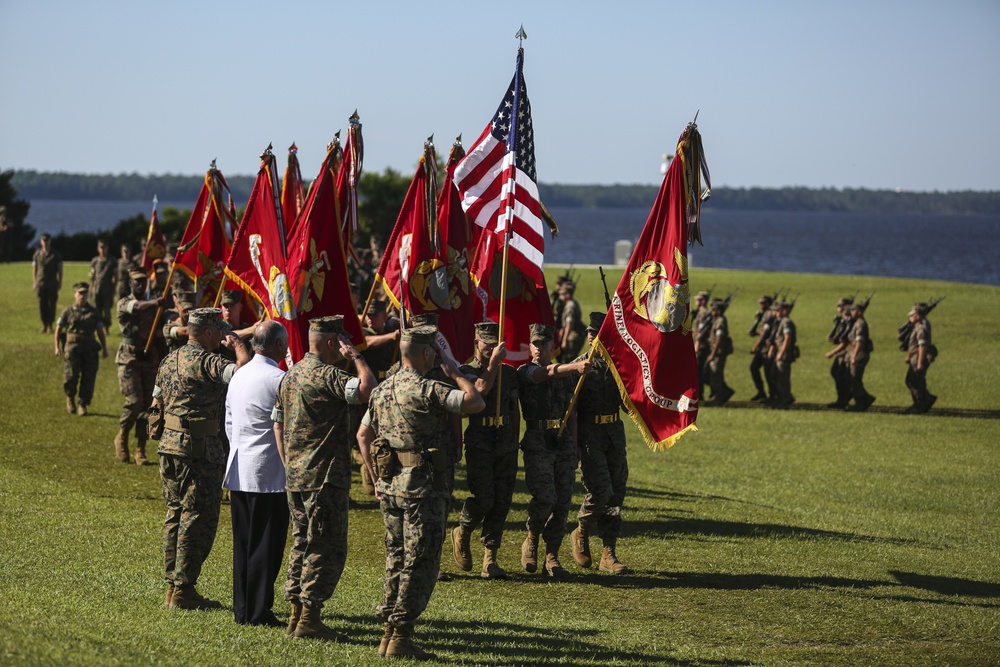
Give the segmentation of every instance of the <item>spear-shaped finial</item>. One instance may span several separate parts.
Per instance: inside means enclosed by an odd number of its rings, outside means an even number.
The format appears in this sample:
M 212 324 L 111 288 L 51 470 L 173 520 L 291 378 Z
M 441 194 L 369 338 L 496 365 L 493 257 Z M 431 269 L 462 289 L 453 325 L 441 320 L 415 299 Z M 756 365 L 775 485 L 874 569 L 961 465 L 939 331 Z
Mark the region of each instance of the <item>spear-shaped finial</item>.
M 525 39 L 527 39 L 527 35 L 525 31 L 522 22 L 518 32 L 514 35 L 519 41 L 519 47 L 521 46 L 521 42 Z
M 459 134 L 457 138 L 455 140 L 453 145 L 462 146 L 462 134 Z
M 158 203 L 158 199 L 156 195 L 154 193 L 153 201 L 153 205 L 154 211 L 156 208 Z
M 351 123 L 353 125 L 358 123 L 360 119 L 357 109 L 355 109 L 355 110 L 351 116 L 350 116 L 349 120 Z
M 268 146 L 260 156 L 260 159 L 264 159 L 272 155 L 272 151 L 273 145 L 270 141 L 268 145 Z
M 425 149 L 429 147 L 432 148 L 434 147 L 433 139 L 434 137 L 433 132 L 425 141 L 424 145 Z
M 294 141 L 293 141 L 292 145 L 288 148 L 289 153 L 296 153 L 297 155 L 297 147 Z
M 210 164 L 210 170 L 214 170 L 218 167 L 216 167 L 216 162 L 217 158 L 213 158 L 213 159 Z

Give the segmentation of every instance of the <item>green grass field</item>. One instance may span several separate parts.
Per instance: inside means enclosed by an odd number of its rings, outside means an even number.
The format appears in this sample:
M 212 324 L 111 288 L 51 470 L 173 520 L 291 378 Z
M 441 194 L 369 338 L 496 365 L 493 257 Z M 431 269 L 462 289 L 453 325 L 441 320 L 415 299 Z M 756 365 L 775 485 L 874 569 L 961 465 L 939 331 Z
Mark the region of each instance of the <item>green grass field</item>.
M 1000 393 L 1000 288 L 902 279 L 758 273 L 692 268 L 693 289 L 717 283 L 720 296 L 742 287 L 728 314 L 738 353 L 728 363 L 728 383 L 738 391 L 729 406 L 701 410 L 699 429 L 662 454 L 648 451 L 633 424 L 628 423 L 631 476 L 619 555 L 635 574 L 618 578 L 574 566 L 566 541 L 563 562 L 576 577 L 556 585 L 518 570 L 527 495 L 520 481 L 499 562 L 514 574 L 507 582 L 484 582 L 475 570 L 437 587 L 417 637 L 446 663 L 520 665 L 994 665 L 1000 663 Z M 112 440 L 121 403 L 112 359 L 102 361 L 92 414 L 84 419 L 64 413 L 61 359 L 53 358 L 51 336 L 41 336 L 28 264 L 0 266 L 0 426 L 0 664 L 374 665 L 381 626 L 372 612 L 381 595 L 383 560 L 381 520 L 374 501 L 354 487 L 348 565 L 337 591 L 325 610 L 327 623 L 350 637 L 344 645 L 285 640 L 280 630 L 236 626 L 230 612 L 164 611 L 160 530 L 164 510 L 156 467 L 123 466 L 114 460 Z M 780 413 L 749 403 L 749 329 L 758 296 L 781 285 L 801 293 L 794 312 L 803 356 L 793 370 L 794 409 Z M 824 354 L 837 296 L 878 289 L 868 315 L 876 347 L 866 381 L 878 401 L 865 415 L 821 408 L 835 397 Z M 894 332 L 913 302 L 944 293 L 948 297 L 931 315 L 940 358 L 929 371 L 929 387 L 941 398 L 928 416 L 902 415 L 910 402 Z M 231 535 L 227 507 L 199 588 L 213 598 L 231 602 Z M 580 270 L 578 296 L 585 312 L 604 305 L 597 270 Z M 67 265 L 61 306 L 70 301 L 69 284 L 86 277 L 85 265 Z M 279 600 L 275 612 L 287 618 L 288 605 Z M 445 570 L 459 572 L 446 552 Z M 460 472 L 457 499 L 466 496 Z M 550 285 L 561 270 L 549 267 Z M 615 284 L 622 269 L 608 271 Z

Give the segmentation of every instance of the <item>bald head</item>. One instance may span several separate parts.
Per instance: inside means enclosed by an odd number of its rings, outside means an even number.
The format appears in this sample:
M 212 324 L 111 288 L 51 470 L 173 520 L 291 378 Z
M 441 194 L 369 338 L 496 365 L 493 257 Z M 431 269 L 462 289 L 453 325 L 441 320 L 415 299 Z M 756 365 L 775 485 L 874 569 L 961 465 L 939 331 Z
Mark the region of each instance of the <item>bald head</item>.
M 285 357 L 288 341 L 288 332 L 284 326 L 273 320 L 266 320 L 258 325 L 253 334 L 251 342 L 254 353 L 263 355 L 275 361 L 281 361 Z

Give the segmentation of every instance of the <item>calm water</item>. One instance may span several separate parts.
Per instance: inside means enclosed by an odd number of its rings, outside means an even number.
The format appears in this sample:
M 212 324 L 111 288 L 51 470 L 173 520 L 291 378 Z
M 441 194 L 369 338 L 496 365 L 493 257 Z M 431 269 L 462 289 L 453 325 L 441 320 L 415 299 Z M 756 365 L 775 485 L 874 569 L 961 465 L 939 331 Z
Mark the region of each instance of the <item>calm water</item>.
M 1000 285 L 1000 216 L 962 216 L 732 211 L 705 210 L 701 221 L 704 246 L 691 248 L 692 265 L 717 268 L 908 277 Z M 552 207 L 551 211 L 562 232 L 557 239 L 547 239 L 546 260 L 555 263 L 598 264 L 614 264 L 614 242 L 619 239 L 636 240 L 646 220 L 649 209 L 581 209 Z M 94 231 L 112 228 L 118 221 L 138 213 L 149 214 L 152 203 L 33 200 L 28 222 L 39 231 L 58 232 Z M 190 208 L 194 202 L 159 202 L 160 211 L 167 206 Z

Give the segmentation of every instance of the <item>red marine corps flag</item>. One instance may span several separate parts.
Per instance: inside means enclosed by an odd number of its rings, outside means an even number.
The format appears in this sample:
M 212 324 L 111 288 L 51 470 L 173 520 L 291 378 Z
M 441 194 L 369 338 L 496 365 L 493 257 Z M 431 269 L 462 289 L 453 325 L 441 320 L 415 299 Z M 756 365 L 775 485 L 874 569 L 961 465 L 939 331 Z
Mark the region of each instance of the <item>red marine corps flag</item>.
M 204 180 L 202 187 L 174 258 L 174 270 L 181 270 L 193 281 L 200 296 L 199 304 L 209 306 L 216 303 L 223 279 L 225 263 L 230 254 L 233 231 L 236 225 L 229 186 L 213 160 Z
M 672 446 L 684 433 L 694 430 L 698 407 L 698 372 L 691 333 L 690 297 L 688 283 L 687 244 L 697 239 L 701 201 L 710 195 L 710 182 L 697 127 L 692 121 L 681 135 L 674 158 L 667 171 L 650 215 L 633 251 L 630 262 L 613 296 L 610 310 L 594 342 L 595 351 L 605 358 L 615 374 L 625 405 L 651 449 L 662 450 Z M 700 193 L 702 172 L 706 183 L 704 194 Z
M 289 236 L 285 242 L 290 244 L 295 235 L 295 224 L 305 204 L 306 193 L 297 156 L 297 147 L 294 142 L 289 148 L 287 164 L 282 184 L 281 201 L 283 218 L 287 224 L 286 232 Z
M 282 323 L 289 330 L 289 354 L 293 360 L 301 357 L 303 353 L 295 325 L 296 311 L 291 284 L 288 277 L 284 243 L 285 235 L 280 202 L 280 189 L 275 158 L 269 146 L 261 156 L 261 165 L 239 228 L 233 241 L 231 253 L 225 269 L 225 275 L 262 305 L 268 317 Z
M 485 306 L 485 316 L 498 322 L 508 349 L 506 363 L 517 366 L 528 359 L 529 326 L 534 323 L 554 324 L 543 274 L 544 246 L 542 211 L 538 196 L 531 110 L 523 77 L 523 49 L 518 48 L 514 77 L 494 116 L 454 172 L 454 182 L 462 197 L 462 205 L 470 221 L 481 228 L 472 270 L 480 296 Z
M 344 315 L 344 328 L 358 349 L 364 349 L 365 344 L 359 318 L 350 316 L 355 310 L 350 291 L 345 252 L 341 242 L 339 208 L 336 186 L 337 171 L 342 153 L 337 139 L 328 145 L 327 154 L 297 221 L 293 239 L 288 248 L 288 275 L 292 281 L 297 316 L 290 329 L 290 338 L 297 338 L 299 351 L 291 357 L 297 362 L 307 349 L 309 319 L 338 314 Z
M 164 258 L 166 254 L 166 242 L 158 221 L 157 212 L 157 199 L 154 194 L 153 203 L 153 207 L 151 215 L 149 228 L 141 262 L 143 269 L 152 281 L 154 270 L 154 262 Z

